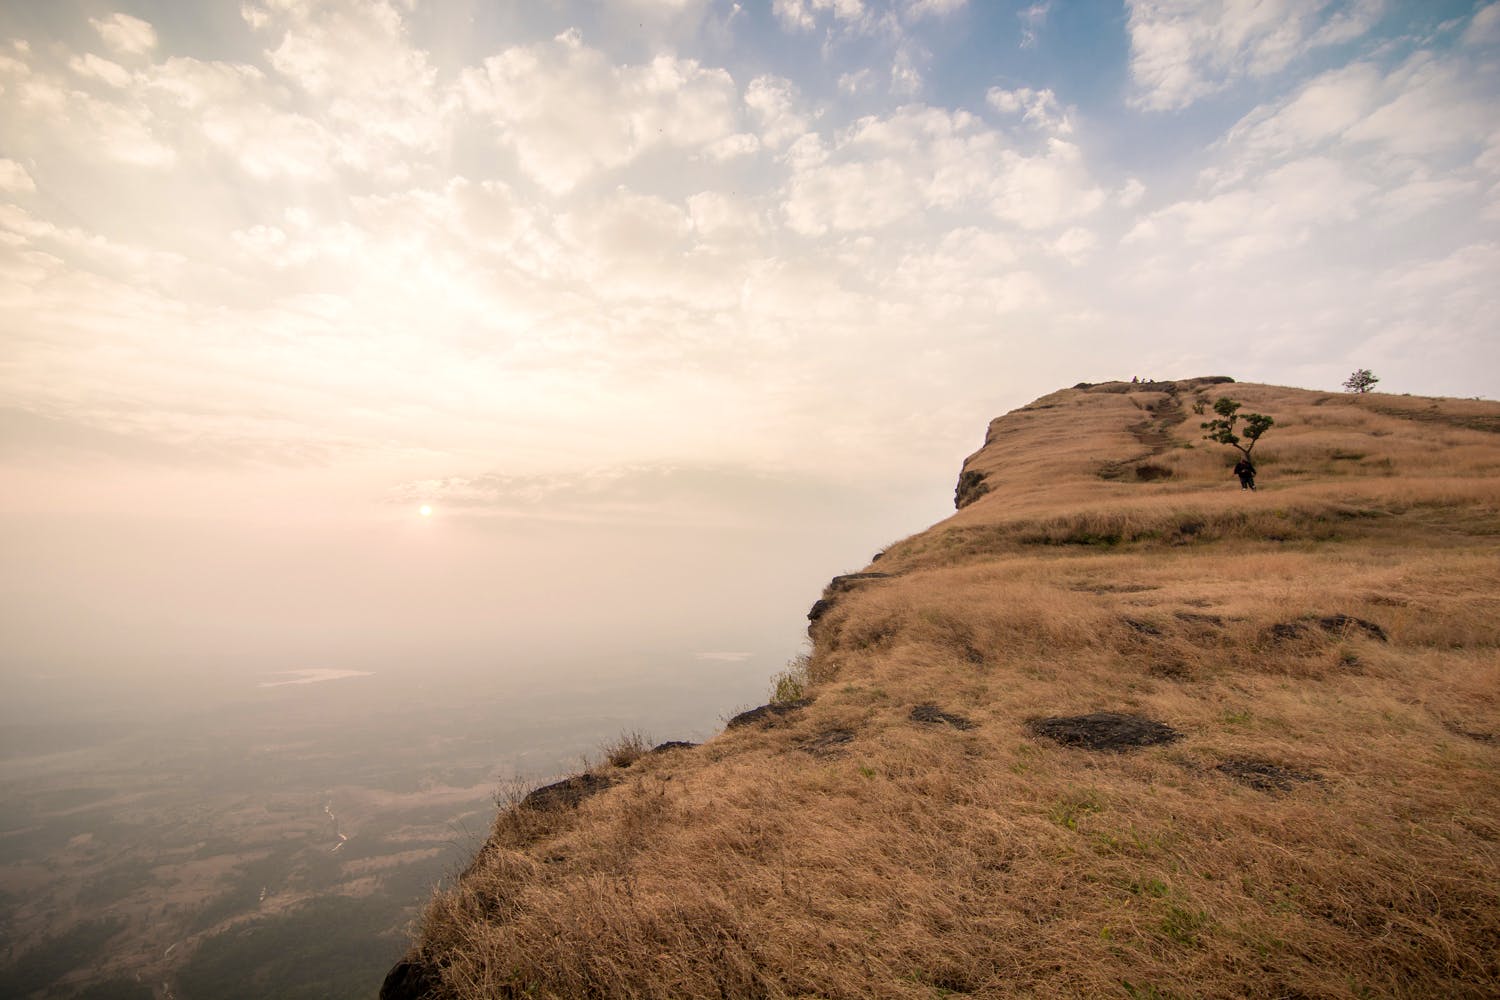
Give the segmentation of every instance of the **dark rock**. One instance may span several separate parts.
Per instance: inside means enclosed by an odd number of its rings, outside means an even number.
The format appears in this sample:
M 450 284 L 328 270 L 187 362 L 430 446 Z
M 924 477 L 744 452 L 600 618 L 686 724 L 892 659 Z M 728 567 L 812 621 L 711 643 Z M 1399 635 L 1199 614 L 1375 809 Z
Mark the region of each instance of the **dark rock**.
M 1034 734 L 1048 738 L 1065 745 L 1094 750 L 1120 752 L 1141 747 L 1169 743 L 1181 738 L 1181 734 L 1165 724 L 1139 716 L 1115 713 L 1093 713 L 1088 715 L 1039 719 L 1029 723 L 1029 727 Z
M 976 724 L 964 716 L 945 712 L 941 710 L 935 704 L 922 704 L 914 707 L 911 711 L 909 717 L 911 721 L 929 724 L 947 724 L 961 730 L 969 730 L 975 728 Z
M 576 807 L 585 799 L 605 790 L 617 783 L 618 779 L 589 773 L 582 773 L 536 789 L 523 798 L 520 807 L 541 811 Z
M 1319 618 L 1316 623 L 1327 632 L 1346 635 L 1352 630 L 1361 630 L 1371 637 L 1382 642 L 1388 642 L 1388 635 L 1382 627 L 1372 622 L 1341 613 Z
M 834 602 L 832 599 L 824 598 L 816 601 L 809 610 L 807 617 L 810 622 L 816 622 L 833 607 Z
M 768 704 L 738 714 L 727 721 L 726 728 L 733 729 L 765 721 L 769 721 L 810 705 L 812 700 L 804 698 L 786 702 Z
M 1496 734 L 1485 731 L 1468 729 L 1457 723 L 1444 721 L 1443 726 L 1453 733 L 1478 742 L 1489 744 L 1496 742 Z
M 807 615 L 809 622 L 816 622 L 832 608 L 836 597 L 867 581 L 890 578 L 893 574 L 872 571 L 868 572 L 840 575 L 833 578 L 823 591 L 823 596 L 812 607 Z
M 1273 643 L 1297 639 L 1307 634 L 1307 626 L 1299 622 L 1285 622 L 1271 625 L 1267 631 L 1267 635 Z
M 422 1000 L 435 994 L 441 980 L 436 971 L 426 964 L 414 959 L 403 959 L 394 965 L 385 978 L 379 990 L 379 1000 Z
M 676 749 L 690 749 L 695 748 L 698 744 L 686 741 L 674 741 L 662 742 L 648 751 L 649 754 L 657 754 Z
M 1134 471 L 1137 481 L 1154 481 L 1171 478 L 1174 474 L 1173 469 L 1152 463 L 1143 463 L 1135 467 Z
M 1305 637 L 1313 624 L 1329 634 L 1347 635 L 1352 631 L 1360 631 L 1381 642 L 1388 642 L 1388 635 L 1382 627 L 1375 623 L 1348 615 L 1340 613 L 1316 618 L 1310 616 L 1302 621 L 1286 622 L 1274 624 L 1267 631 L 1267 635 L 1272 642 L 1286 641 Z
M 824 595 L 831 596 L 844 593 L 867 581 L 890 578 L 892 574 L 883 572 L 872 571 L 835 576 L 825 588 Z
M 1151 636 L 1159 636 L 1162 634 L 1160 628 L 1153 624 L 1142 620 L 1129 617 L 1121 619 L 1128 627 L 1139 634 Z
M 1297 784 L 1318 780 L 1316 776 L 1286 768 L 1269 762 L 1252 759 L 1229 759 L 1217 765 L 1215 769 L 1234 780 L 1260 791 L 1270 792 L 1289 791 Z
M 1173 658 L 1155 662 L 1148 667 L 1147 671 L 1150 675 L 1176 681 L 1194 680 L 1195 672 L 1187 663 L 1180 659 Z
M 955 491 L 955 509 L 961 509 L 976 501 L 990 491 L 990 487 L 985 481 L 984 474 L 974 470 L 962 470 Z
M 852 730 L 839 728 L 827 731 L 802 743 L 800 748 L 815 756 L 826 757 L 836 756 L 841 752 L 839 748 L 853 740 L 855 734 Z

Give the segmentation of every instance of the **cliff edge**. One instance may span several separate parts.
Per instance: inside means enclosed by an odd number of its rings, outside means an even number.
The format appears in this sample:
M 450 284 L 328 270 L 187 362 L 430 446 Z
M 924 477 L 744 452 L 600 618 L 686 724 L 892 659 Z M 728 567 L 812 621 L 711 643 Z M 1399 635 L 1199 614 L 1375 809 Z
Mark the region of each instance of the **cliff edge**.
M 1161 383 L 1084 385 L 1056 392 L 997 419 L 961 471 L 955 514 L 830 585 L 811 614 L 812 657 L 778 703 L 742 716 L 706 745 L 636 749 L 502 810 L 479 856 L 426 907 L 409 957 L 390 973 L 383 998 L 575 997 L 1494 997 L 1500 985 L 1500 403 L 1316 392 L 1208 378 Z M 1221 394 L 1277 421 L 1255 449 L 1260 489 L 1245 492 L 1229 473 L 1237 453 L 1204 440 L 1199 426 Z

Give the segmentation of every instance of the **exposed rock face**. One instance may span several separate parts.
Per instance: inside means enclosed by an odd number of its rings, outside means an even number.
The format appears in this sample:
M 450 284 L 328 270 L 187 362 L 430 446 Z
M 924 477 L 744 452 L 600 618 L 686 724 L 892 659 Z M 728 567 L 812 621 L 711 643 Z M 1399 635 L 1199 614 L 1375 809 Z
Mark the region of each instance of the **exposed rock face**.
M 658 754 L 677 749 L 690 749 L 695 748 L 698 744 L 686 741 L 673 740 L 664 742 L 651 748 L 649 754 Z
M 524 808 L 542 810 L 575 807 L 585 799 L 606 789 L 617 783 L 617 779 L 585 772 L 539 788 L 527 795 L 520 804 Z
M 860 584 L 868 581 L 889 578 L 891 574 L 880 572 L 865 572 L 835 576 L 824 589 L 822 597 L 816 601 L 808 613 L 808 622 L 816 622 L 833 606 L 838 595 L 845 593 Z
M 955 492 L 955 509 L 961 509 L 976 501 L 990 491 L 990 487 L 985 480 L 984 474 L 974 470 L 963 470 L 960 475 Z
M 767 704 L 738 714 L 727 721 L 726 728 L 732 729 L 774 720 L 811 704 L 811 699 L 804 699 L 787 702 Z
M 424 1000 L 434 994 L 440 983 L 437 973 L 428 966 L 415 959 L 402 959 L 389 971 L 379 991 L 379 1000 Z

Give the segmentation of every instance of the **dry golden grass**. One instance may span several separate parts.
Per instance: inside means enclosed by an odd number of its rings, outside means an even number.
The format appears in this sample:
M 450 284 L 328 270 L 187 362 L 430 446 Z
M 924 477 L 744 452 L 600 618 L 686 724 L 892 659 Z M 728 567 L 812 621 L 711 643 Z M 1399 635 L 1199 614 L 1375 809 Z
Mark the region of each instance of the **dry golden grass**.
M 814 703 L 691 749 L 649 754 L 627 737 L 596 770 L 619 781 L 574 809 L 539 811 L 510 803 L 469 872 L 433 896 L 413 956 L 442 980 L 437 997 L 1492 997 L 1500 993 L 1500 405 L 1464 401 L 1342 396 L 1255 385 L 1208 386 L 1278 420 L 1257 450 L 1261 491 L 1242 494 L 1227 473 L 1233 454 L 1199 440 L 1191 384 L 1170 396 L 1116 385 L 1058 392 L 997 421 L 969 467 L 985 473 L 990 492 L 946 521 L 891 548 L 872 569 L 891 574 L 842 591 L 813 628 L 813 657 L 796 672 Z M 1119 754 L 1064 747 L 1030 734 L 1028 719 L 1099 711 L 1138 713 L 1179 729 L 1180 741 Z M 1146 482 L 1119 475 L 1122 458 L 1170 467 L 1171 477 Z M 911 720 L 924 703 L 972 721 L 972 728 Z M 1316 619 L 1339 614 L 1380 624 L 1389 642 L 1355 626 L 1322 628 Z M 1235 781 L 1271 765 L 1282 787 Z

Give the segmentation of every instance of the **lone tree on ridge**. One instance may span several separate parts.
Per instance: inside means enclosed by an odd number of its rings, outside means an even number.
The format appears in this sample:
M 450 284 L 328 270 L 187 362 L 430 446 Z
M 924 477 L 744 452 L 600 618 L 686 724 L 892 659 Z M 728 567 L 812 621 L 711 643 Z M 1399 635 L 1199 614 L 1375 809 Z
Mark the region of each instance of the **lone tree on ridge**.
M 1343 383 L 1344 390 L 1354 393 L 1362 394 L 1370 391 L 1380 380 L 1370 369 L 1363 368 L 1355 370 Z
M 1201 427 L 1206 431 L 1204 438 L 1236 448 L 1248 462 L 1255 444 L 1275 422 L 1271 416 L 1253 413 L 1244 415 L 1243 438 L 1249 444 L 1241 444 L 1242 437 L 1234 431 L 1240 418 L 1239 411 L 1242 404 L 1227 397 L 1220 397 L 1212 407 L 1220 418 L 1202 423 Z

